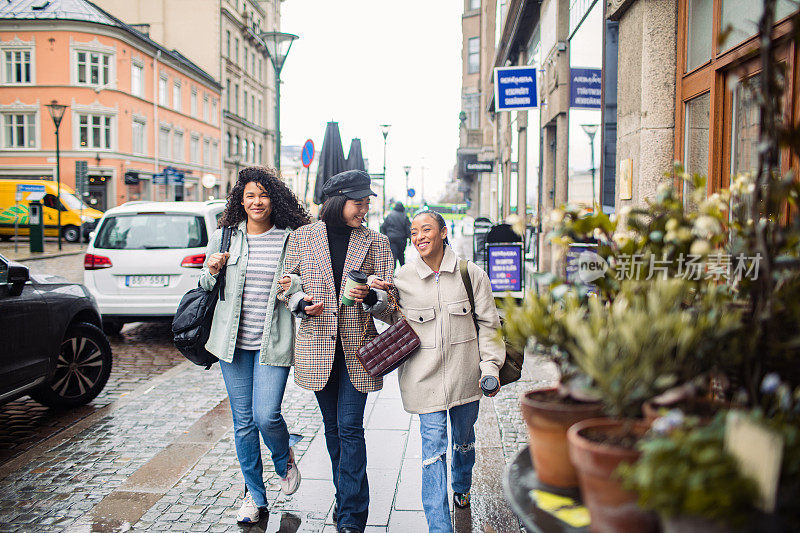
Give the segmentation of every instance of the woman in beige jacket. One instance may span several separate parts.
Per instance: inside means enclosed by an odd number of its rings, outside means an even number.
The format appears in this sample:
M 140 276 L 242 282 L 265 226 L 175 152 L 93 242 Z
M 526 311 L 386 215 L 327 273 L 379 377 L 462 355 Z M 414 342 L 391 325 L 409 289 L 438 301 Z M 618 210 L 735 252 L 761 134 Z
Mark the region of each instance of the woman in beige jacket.
M 447 492 L 446 452 L 448 447 L 447 424 L 449 414 L 452 431 L 452 461 L 451 474 L 455 505 L 462 508 L 468 505 L 475 454 L 474 448 L 475 438 L 474 425 L 477 420 L 482 378 L 489 376 L 496 378 L 505 358 L 504 347 L 495 335 L 500 324 L 487 274 L 473 263 L 468 263 L 468 271 L 474 290 L 475 310 L 479 331 L 477 331 L 467 292 L 460 273 L 457 256 L 447 243 L 447 227 L 441 215 L 432 211 L 423 211 L 416 215 L 411 224 L 411 241 L 421 256 L 402 267 L 394 277 L 401 310 L 421 341 L 420 349 L 398 369 L 402 400 L 406 411 L 419 414 L 423 457 L 422 500 L 430 532 L 452 532 Z M 387 290 L 391 286 L 377 279 L 372 287 Z M 488 395 L 495 395 L 499 387 Z

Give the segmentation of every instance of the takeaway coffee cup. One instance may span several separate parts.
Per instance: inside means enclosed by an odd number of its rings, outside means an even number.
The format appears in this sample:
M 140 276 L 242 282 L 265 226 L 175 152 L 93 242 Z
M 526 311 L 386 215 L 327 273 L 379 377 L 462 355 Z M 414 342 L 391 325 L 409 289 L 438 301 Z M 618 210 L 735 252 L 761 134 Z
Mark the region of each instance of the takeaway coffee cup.
M 350 298 L 349 293 L 351 289 L 360 286 L 366 286 L 368 277 L 362 272 L 358 270 L 353 270 L 348 273 L 343 291 L 342 304 L 346 306 L 351 306 L 355 303 L 353 299 Z

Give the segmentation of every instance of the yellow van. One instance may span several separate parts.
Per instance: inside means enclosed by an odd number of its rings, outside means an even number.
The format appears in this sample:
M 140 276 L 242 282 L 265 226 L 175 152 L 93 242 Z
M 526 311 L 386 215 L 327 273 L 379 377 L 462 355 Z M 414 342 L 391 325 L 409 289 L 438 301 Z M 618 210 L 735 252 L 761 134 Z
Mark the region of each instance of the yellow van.
M 15 235 L 15 219 L 18 225 L 18 234 L 26 237 L 29 233 L 28 225 L 29 203 L 28 196 L 33 193 L 23 192 L 21 201 L 16 201 L 18 185 L 44 185 L 46 194 L 42 197 L 45 236 L 58 237 L 58 209 L 61 210 L 62 237 L 69 242 L 78 242 L 81 234 L 87 237 L 97 224 L 98 220 L 103 216 L 102 212 L 88 206 L 77 197 L 73 189 L 62 182 L 61 187 L 61 202 L 58 201 L 58 187 L 56 181 L 46 180 L 0 179 L 0 240 L 9 241 Z

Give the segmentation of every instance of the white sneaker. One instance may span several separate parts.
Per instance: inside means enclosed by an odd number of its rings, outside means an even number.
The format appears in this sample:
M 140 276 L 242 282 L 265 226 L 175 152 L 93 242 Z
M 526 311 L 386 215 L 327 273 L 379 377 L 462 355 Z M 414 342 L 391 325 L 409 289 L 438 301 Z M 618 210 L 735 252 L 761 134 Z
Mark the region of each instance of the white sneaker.
M 286 478 L 280 478 L 280 484 L 282 492 L 286 495 L 291 495 L 298 490 L 301 480 L 301 475 L 296 463 L 295 462 L 293 448 L 290 447 L 290 456 L 288 461 Z
M 252 496 L 248 493 L 246 496 L 238 513 L 236 519 L 238 523 L 254 523 L 259 520 L 260 510 L 253 500 Z

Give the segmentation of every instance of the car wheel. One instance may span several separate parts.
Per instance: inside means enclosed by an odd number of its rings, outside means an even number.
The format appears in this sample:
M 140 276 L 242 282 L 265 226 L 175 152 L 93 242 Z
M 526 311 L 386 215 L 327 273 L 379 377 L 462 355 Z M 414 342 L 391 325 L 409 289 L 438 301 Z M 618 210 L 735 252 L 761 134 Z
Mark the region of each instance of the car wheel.
M 62 228 L 62 235 L 65 240 L 72 243 L 79 242 L 80 236 L 80 231 L 78 227 L 71 225 Z
M 50 381 L 31 394 L 35 400 L 50 407 L 65 408 L 81 406 L 93 400 L 103 389 L 110 375 L 112 363 L 111 349 L 108 340 L 100 328 L 88 323 L 76 323 L 69 328 L 62 343 L 55 371 Z
M 125 323 L 115 320 L 104 320 L 102 324 L 104 332 L 108 335 L 119 335 L 124 324 Z

